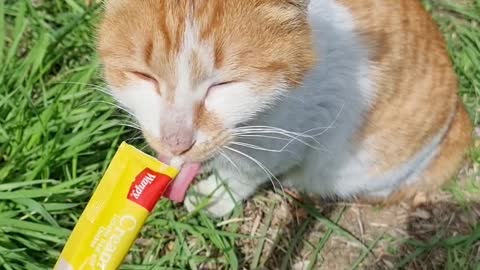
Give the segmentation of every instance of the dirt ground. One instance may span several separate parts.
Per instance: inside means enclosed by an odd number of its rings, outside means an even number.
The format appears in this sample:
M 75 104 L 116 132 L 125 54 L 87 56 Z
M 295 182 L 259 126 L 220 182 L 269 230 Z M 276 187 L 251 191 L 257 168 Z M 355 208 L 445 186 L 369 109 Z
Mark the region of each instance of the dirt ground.
M 402 260 L 415 252 L 410 246 L 401 244 L 407 240 L 429 241 L 439 235 L 446 237 L 469 234 L 480 219 L 480 203 L 471 203 L 467 209 L 461 205 L 453 203 L 445 196 L 444 200 L 440 200 L 413 210 L 407 208 L 403 205 L 381 210 L 370 206 L 327 204 L 317 209 L 324 216 L 334 220 L 343 213 L 338 225 L 354 236 L 358 241 L 350 239 L 344 235 L 333 232 L 316 259 L 317 266 L 311 269 L 350 269 L 361 256 L 366 256 L 358 269 L 391 269 Z M 328 228 L 324 223 L 307 218 L 307 213 L 297 205 L 281 200 L 273 193 L 265 197 L 249 203 L 246 209 L 246 216 L 251 216 L 250 221 L 243 224 L 242 233 L 261 236 L 267 234 L 268 240 L 264 242 L 264 247 L 261 261 L 262 269 L 281 269 L 286 256 L 290 257 L 286 269 L 306 269 L 311 262 L 314 247 L 321 243 L 321 238 L 326 235 Z M 438 269 L 445 265 L 447 256 L 444 250 L 435 250 L 427 256 L 410 263 L 406 269 Z M 252 261 L 254 254 L 251 252 L 261 244 L 261 240 L 249 240 L 238 243 L 245 257 L 245 261 Z M 277 202 L 275 207 L 265 205 L 266 200 L 273 200 Z M 301 230 L 300 240 L 296 243 L 294 237 Z M 369 248 L 369 244 L 376 243 L 367 254 L 365 248 Z M 269 214 L 266 210 L 274 211 L 273 217 L 270 221 Z M 293 249 L 291 257 L 287 255 L 289 248 Z
M 245 208 L 245 215 L 248 221 L 244 222 L 241 229 L 242 233 L 254 236 L 267 236 L 267 240 L 244 240 L 237 243 L 243 253 L 245 262 L 256 262 L 255 252 L 263 243 L 263 252 L 257 269 L 329 269 L 352 269 L 356 264 L 356 269 L 391 269 L 401 264 L 406 257 L 408 262 L 400 269 L 443 269 L 447 259 L 447 252 L 442 249 L 433 249 L 419 259 L 410 260 L 408 256 L 415 256 L 416 250 L 410 245 L 406 245 L 404 241 L 432 241 L 438 237 L 447 238 L 454 236 L 471 234 L 474 227 L 479 225 L 480 217 L 480 198 L 463 198 L 466 203 L 459 203 L 450 192 L 439 192 L 432 202 L 410 210 L 405 204 L 384 209 L 380 209 L 367 205 L 354 205 L 324 202 L 315 204 L 314 208 L 309 209 L 301 206 L 301 202 L 292 198 L 288 199 L 281 195 L 266 191 L 248 202 Z M 467 165 L 462 171 L 459 178 L 466 179 L 475 173 L 476 168 Z M 339 219 L 338 225 L 345 230 L 341 231 L 322 216 L 334 221 Z M 319 253 L 315 256 L 315 248 L 323 245 Z M 476 247 L 480 257 L 480 242 Z M 245 269 L 251 269 L 253 265 L 245 265 Z M 463 180 L 459 180 L 459 185 L 463 184 Z M 317 215 L 321 218 L 311 217 Z M 326 235 L 331 236 L 325 240 Z

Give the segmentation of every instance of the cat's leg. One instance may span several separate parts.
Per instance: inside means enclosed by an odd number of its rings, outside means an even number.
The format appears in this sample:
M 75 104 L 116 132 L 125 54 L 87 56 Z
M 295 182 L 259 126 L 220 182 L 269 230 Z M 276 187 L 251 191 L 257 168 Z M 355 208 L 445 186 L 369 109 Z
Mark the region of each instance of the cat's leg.
M 190 212 L 194 211 L 198 206 L 207 200 L 208 204 L 205 208 L 212 217 L 222 217 L 230 214 L 237 205 L 240 204 L 254 193 L 260 185 L 267 181 L 267 177 L 254 178 L 243 175 L 234 169 L 227 167 L 223 167 L 217 168 L 216 173 L 212 174 L 205 179 L 199 181 L 191 187 L 185 201 L 185 207 Z

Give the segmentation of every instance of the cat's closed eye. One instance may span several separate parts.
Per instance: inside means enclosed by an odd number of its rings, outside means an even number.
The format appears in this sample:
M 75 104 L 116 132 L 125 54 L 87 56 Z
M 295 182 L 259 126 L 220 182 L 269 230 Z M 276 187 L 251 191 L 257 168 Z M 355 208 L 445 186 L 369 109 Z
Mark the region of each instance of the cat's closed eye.
M 153 84 L 157 92 L 160 94 L 159 83 L 157 79 L 152 75 L 143 72 L 135 71 L 131 71 L 130 73 L 139 79 L 140 79 L 146 82 Z
M 209 87 L 209 91 L 223 87 L 232 85 L 233 84 L 238 83 L 235 81 L 226 81 L 222 82 L 213 84 Z
M 153 76 L 143 72 L 136 71 L 132 71 L 131 73 L 140 79 L 151 82 L 157 84 L 158 84 L 157 78 L 156 80 Z

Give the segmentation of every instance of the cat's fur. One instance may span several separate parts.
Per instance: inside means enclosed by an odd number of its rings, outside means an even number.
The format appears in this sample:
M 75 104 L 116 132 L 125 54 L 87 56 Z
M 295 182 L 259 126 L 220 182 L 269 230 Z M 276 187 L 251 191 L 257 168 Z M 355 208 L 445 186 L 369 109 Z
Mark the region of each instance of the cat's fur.
M 466 112 L 457 95 L 457 81 L 441 34 L 418 0 L 314 0 L 217 0 L 112 0 L 106 2 L 106 10 L 99 36 L 99 51 L 105 67 L 105 74 L 114 95 L 138 120 L 150 145 L 162 155 L 180 156 L 187 162 L 205 162 L 204 168 L 215 169 L 216 173 L 192 187 L 203 195 L 216 191 L 208 209 L 215 217 L 228 214 L 236 203 L 252 195 L 259 186 L 270 181 L 280 190 L 278 179 L 285 185 L 322 196 L 378 202 L 393 202 L 436 190 L 457 171 L 469 146 L 472 126 Z M 186 207 L 193 210 L 196 200 L 193 194 L 186 199 Z M 231 190 L 217 188 L 219 176 Z

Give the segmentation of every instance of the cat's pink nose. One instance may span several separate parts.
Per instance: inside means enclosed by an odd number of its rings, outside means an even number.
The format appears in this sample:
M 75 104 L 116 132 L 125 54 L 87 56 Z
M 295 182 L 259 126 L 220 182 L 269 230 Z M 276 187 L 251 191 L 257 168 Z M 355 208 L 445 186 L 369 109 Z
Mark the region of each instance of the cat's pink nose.
M 194 133 L 192 132 L 183 132 L 181 133 L 173 134 L 169 136 L 166 137 L 164 141 L 168 147 L 168 148 L 173 155 L 179 155 L 183 154 L 191 149 L 195 143 L 194 137 Z

